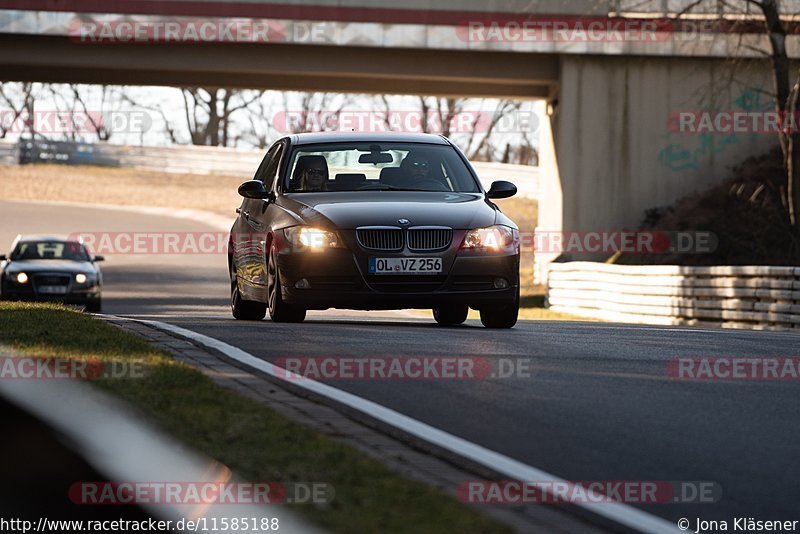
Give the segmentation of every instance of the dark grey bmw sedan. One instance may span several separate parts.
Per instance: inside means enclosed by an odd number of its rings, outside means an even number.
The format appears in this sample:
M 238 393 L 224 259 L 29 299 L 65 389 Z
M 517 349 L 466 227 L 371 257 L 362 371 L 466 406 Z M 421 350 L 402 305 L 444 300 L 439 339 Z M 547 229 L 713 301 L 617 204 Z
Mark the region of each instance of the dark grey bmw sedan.
M 519 309 L 519 273 L 520 241 L 518 228 L 491 200 L 514 196 L 517 187 L 508 182 L 494 182 L 488 192 L 483 189 L 477 175 L 462 152 L 444 136 L 421 134 L 326 133 L 293 135 L 279 140 L 269 149 L 253 179 L 240 185 L 239 192 L 244 198 L 230 235 L 229 256 L 232 313 L 237 319 L 262 320 L 268 311 L 274 322 L 301 322 L 308 311 L 335 308 L 370 310 L 430 308 L 438 324 L 457 325 L 467 320 L 469 307 L 479 311 L 482 323 L 489 328 L 511 328 L 516 323 Z

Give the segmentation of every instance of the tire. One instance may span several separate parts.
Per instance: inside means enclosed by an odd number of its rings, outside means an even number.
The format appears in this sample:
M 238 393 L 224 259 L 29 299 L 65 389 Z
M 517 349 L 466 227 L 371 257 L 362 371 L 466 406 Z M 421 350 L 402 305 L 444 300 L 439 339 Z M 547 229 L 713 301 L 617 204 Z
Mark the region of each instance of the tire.
M 511 304 L 503 306 L 496 306 L 481 308 L 480 313 L 481 322 L 486 328 L 495 329 L 510 329 L 517 323 L 520 303 L 519 292 L 517 288 L 516 300 Z
M 452 305 L 448 306 L 433 308 L 433 314 L 434 318 L 439 325 L 450 326 L 460 325 L 464 323 L 468 316 L 469 308 L 465 305 Z
M 252 301 L 242 299 L 239 290 L 236 276 L 232 271 L 231 292 L 231 309 L 233 317 L 238 320 L 253 321 L 261 321 L 266 315 L 267 309 L 267 305 L 263 303 Z
M 88 300 L 84 308 L 86 312 L 95 313 L 102 313 L 102 301 L 100 297 L 96 299 Z
M 270 318 L 275 322 L 288 323 L 299 323 L 305 320 L 306 313 L 306 309 L 288 304 L 283 301 L 282 296 L 279 271 L 277 267 L 275 250 L 271 248 L 268 260 L 267 276 L 268 280 L 268 306 Z

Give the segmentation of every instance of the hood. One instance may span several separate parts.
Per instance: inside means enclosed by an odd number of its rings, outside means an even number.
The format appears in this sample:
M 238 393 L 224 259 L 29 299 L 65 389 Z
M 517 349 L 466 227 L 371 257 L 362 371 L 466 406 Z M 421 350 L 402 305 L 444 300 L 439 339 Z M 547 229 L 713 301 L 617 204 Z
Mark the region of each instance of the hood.
M 29 274 L 46 272 L 75 274 L 80 273 L 95 273 L 97 270 L 94 264 L 90 262 L 82 262 L 70 260 L 14 260 L 6 263 L 5 270 L 9 273 L 15 273 L 23 271 Z
M 335 192 L 294 194 L 290 198 L 286 197 L 286 207 L 299 215 L 309 225 L 330 223 L 337 228 L 350 230 L 362 226 L 399 226 L 398 219 L 407 219 L 410 226 L 447 226 L 462 230 L 489 226 L 495 223 L 497 211 L 483 199 L 483 195 L 474 193 L 372 191 L 353 192 L 355 193 Z

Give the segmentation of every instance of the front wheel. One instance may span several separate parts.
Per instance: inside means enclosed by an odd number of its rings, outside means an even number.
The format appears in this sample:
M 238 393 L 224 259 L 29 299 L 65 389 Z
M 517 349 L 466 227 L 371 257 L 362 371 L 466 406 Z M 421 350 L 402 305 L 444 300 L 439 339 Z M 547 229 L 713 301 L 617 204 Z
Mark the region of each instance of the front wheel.
M 233 317 L 238 320 L 255 321 L 261 321 L 266 315 L 267 305 L 259 302 L 244 300 L 241 296 L 238 285 L 236 274 L 232 272 L 231 291 L 231 308 Z
M 102 313 L 102 301 L 100 297 L 96 297 L 98 298 L 87 300 L 84 308 L 86 312 L 93 313 Z
M 520 303 L 519 292 L 517 288 L 517 294 L 514 302 L 508 305 L 487 307 L 480 309 L 480 318 L 482 323 L 486 328 L 497 329 L 510 329 L 517 323 Z
M 290 305 L 284 302 L 282 297 L 280 280 L 277 265 L 275 249 L 271 249 L 269 254 L 267 274 L 268 276 L 268 291 L 269 313 L 272 321 L 277 322 L 298 323 L 304 321 L 306 314 L 306 309 Z
M 439 325 L 450 326 L 460 325 L 464 323 L 468 316 L 469 308 L 465 305 L 452 305 L 433 308 L 433 314 L 434 318 Z

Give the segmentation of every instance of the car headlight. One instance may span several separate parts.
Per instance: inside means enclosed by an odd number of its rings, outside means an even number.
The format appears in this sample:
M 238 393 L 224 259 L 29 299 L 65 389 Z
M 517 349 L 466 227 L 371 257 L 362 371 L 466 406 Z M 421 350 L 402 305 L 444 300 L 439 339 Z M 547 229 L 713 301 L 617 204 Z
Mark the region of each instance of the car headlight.
M 83 284 L 87 282 L 87 277 L 84 273 L 80 273 L 75 276 L 75 281 L 79 284 Z
M 519 240 L 519 235 L 518 231 L 512 228 L 500 225 L 491 226 L 491 227 L 475 229 L 468 231 L 465 236 L 461 246 L 461 250 L 467 250 L 490 253 L 507 251 L 509 252 L 518 248 Z
M 339 248 L 343 246 L 336 232 L 333 232 L 311 227 L 292 227 L 284 230 L 286 236 L 288 240 L 294 248 L 303 249 L 308 249 L 314 251 L 319 251 L 331 248 Z
M 16 279 L 17 283 L 21 284 L 25 284 L 27 283 L 29 279 L 28 275 L 24 272 L 20 272 L 16 275 Z

